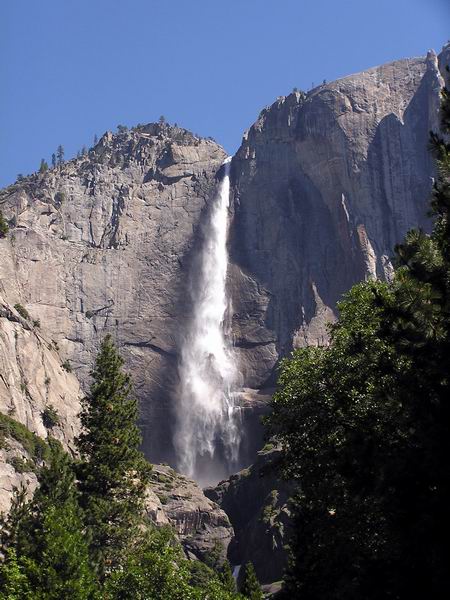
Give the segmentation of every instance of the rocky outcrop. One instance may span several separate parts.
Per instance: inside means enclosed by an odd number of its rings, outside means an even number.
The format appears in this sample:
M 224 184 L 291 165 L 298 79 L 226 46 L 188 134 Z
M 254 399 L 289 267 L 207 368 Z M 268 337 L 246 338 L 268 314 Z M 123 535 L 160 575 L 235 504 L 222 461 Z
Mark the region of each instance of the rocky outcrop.
M 295 347 L 327 342 L 326 324 L 336 318 L 336 303 L 344 292 L 356 282 L 371 277 L 389 278 L 392 270 L 391 258 L 395 244 L 400 241 L 408 229 L 419 226 L 427 229 L 430 225 L 426 215 L 434 165 L 427 149 L 429 131 L 437 126 L 440 87 L 442 83 L 436 55 L 431 51 L 427 57 L 401 60 L 318 87 L 307 94 L 295 92 L 264 110 L 245 136 L 242 145 L 233 160 L 234 210 L 230 247 L 232 263 L 230 282 L 233 298 L 233 326 L 246 386 L 258 388 L 273 384 L 274 365 Z
M 159 526 L 169 525 L 173 527 L 188 557 L 194 559 L 206 559 L 209 555 L 214 554 L 215 560 L 222 561 L 226 558 L 228 546 L 233 536 L 233 529 L 226 514 L 217 504 L 206 497 L 195 482 L 177 473 L 167 465 L 153 465 L 152 482 L 147 491 L 147 512 L 150 519 Z
M 141 408 L 141 422 L 146 454 L 153 461 L 174 459 L 171 450 L 171 404 L 177 380 L 177 362 L 178 334 L 190 308 L 186 300 L 186 277 L 197 230 L 203 211 L 214 190 L 216 173 L 226 154 L 215 142 L 198 138 L 183 129 L 162 124 L 152 124 L 114 135 L 106 133 L 88 154 L 42 174 L 34 174 L 0 192 L 0 208 L 10 224 L 8 240 L 1 240 L 0 280 L 2 293 L 11 306 L 20 302 L 57 343 L 65 359 L 69 359 L 84 387 L 101 338 L 108 332 L 112 333 L 131 373 Z
M 70 365 L 64 362 L 58 352 L 57 344 L 46 336 L 41 330 L 39 321 L 17 302 L 15 306 L 9 305 L 0 294 L 0 513 L 8 510 L 15 488 L 25 487 L 31 496 L 37 484 L 36 471 L 41 464 L 45 454 L 46 445 L 44 441 L 49 435 L 59 440 L 70 453 L 74 450 L 73 441 L 79 430 L 78 414 L 80 409 L 81 391 L 79 383 L 74 374 L 68 371 Z M 5 240 L 0 240 L 0 246 L 5 244 Z
M 0 422 L 0 514 L 7 513 L 10 507 L 15 489 L 25 488 L 28 492 L 28 496 L 31 497 L 37 486 L 37 478 L 35 472 L 35 466 L 32 462 L 28 453 L 25 449 L 22 444 L 12 437 L 4 434 Z
M 278 463 L 280 459 L 280 450 L 268 444 L 262 451 L 258 452 L 257 460 L 252 466 L 219 483 L 217 487 L 205 489 L 206 496 L 218 504 L 228 515 L 235 531 L 235 537 L 229 549 L 229 558 L 234 565 L 241 565 L 251 561 L 261 582 L 267 584 L 281 580 L 287 561 L 286 546 L 291 517 L 289 500 L 293 493 L 293 485 L 278 478 Z
M 73 438 L 79 431 L 78 414 L 80 410 L 81 391 L 79 383 L 74 374 L 70 372 L 70 363 L 65 363 L 59 354 L 57 344 L 42 332 L 39 321 L 18 303 L 14 307 L 5 302 L 0 295 L 0 412 L 25 425 L 27 429 L 45 439 L 50 434 L 57 439 L 69 450 L 73 449 Z

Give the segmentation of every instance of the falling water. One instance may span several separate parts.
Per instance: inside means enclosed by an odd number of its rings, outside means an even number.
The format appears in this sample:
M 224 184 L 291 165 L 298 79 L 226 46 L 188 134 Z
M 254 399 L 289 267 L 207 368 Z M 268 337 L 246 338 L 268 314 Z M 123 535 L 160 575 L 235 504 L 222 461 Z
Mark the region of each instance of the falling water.
M 203 231 L 203 243 L 191 276 L 191 298 L 193 313 L 182 344 L 179 372 L 180 380 L 178 411 L 178 426 L 175 441 L 181 471 L 203 483 L 208 483 L 228 474 L 231 466 L 237 459 L 239 444 L 238 410 L 235 405 L 235 393 L 239 375 L 235 363 L 227 325 L 227 316 L 229 305 L 226 290 L 226 279 L 228 262 L 227 239 L 229 196 L 230 185 L 229 174 L 231 157 L 223 165 L 224 174 Z

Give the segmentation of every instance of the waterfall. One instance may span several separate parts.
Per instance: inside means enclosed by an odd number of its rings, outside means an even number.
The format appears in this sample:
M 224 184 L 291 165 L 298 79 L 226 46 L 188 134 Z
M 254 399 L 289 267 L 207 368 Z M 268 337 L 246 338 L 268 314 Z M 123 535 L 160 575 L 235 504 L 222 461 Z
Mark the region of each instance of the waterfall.
M 229 306 L 226 290 L 226 280 L 228 263 L 227 244 L 228 215 L 230 183 L 229 174 L 231 157 L 223 165 L 223 175 L 203 229 L 202 245 L 191 272 L 190 289 L 192 315 L 182 341 L 179 371 L 180 383 L 178 397 L 177 431 L 175 441 L 180 471 L 206 484 L 229 474 L 233 464 L 237 459 L 239 444 L 238 410 L 235 404 L 236 391 L 239 375 L 234 359 L 227 321 Z

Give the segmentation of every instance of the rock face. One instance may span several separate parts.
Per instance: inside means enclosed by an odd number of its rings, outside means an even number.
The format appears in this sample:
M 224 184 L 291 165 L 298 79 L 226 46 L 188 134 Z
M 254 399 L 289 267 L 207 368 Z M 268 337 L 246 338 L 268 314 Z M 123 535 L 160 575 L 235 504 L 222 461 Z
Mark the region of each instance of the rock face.
M 0 195 L 0 207 L 11 226 L 9 241 L 1 239 L 2 253 L 0 276 L 2 293 L 12 306 L 19 301 L 43 325 L 70 361 L 79 379 L 85 385 L 101 338 L 108 332 L 112 333 L 125 359 L 140 401 L 144 448 L 151 461 L 174 459 L 171 450 L 171 402 L 177 381 L 177 336 L 190 308 L 186 302 L 186 279 L 196 231 L 204 209 L 215 187 L 215 174 L 226 155 L 216 143 L 197 138 L 185 130 L 163 124 L 140 127 L 114 136 L 108 132 L 88 154 L 41 175 L 36 174 L 4 190 Z
M 286 543 L 289 532 L 290 520 L 289 499 L 293 492 L 293 486 L 277 477 L 277 464 L 280 458 L 280 450 L 269 445 L 258 453 L 257 459 L 251 467 L 242 471 L 219 483 L 217 487 L 205 489 L 206 496 L 218 504 L 228 515 L 235 531 L 235 538 L 230 546 L 229 555 L 231 562 L 236 565 L 241 565 L 251 561 L 255 568 L 259 581 L 266 584 L 281 580 L 287 561 Z
M 423 58 L 402 60 L 324 85 L 304 95 L 296 92 L 265 109 L 246 136 L 232 164 L 233 197 L 228 284 L 233 304 L 233 331 L 243 376 L 246 431 L 258 431 L 250 417 L 255 401 L 258 413 L 263 410 L 260 400 L 269 395 L 277 362 L 294 347 L 326 339 L 325 323 L 335 318 L 335 302 L 355 281 L 374 276 L 389 277 L 392 249 L 410 226 L 429 226 L 425 214 L 433 167 L 427 149 L 428 130 L 436 125 L 441 79 L 435 53 Z M 101 338 L 111 332 L 124 357 L 140 401 L 144 449 L 151 462 L 174 461 L 172 437 L 180 333 L 190 313 L 187 290 L 190 265 L 197 248 L 202 221 L 215 192 L 215 177 L 226 153 L 212 140 L 199 139 L 185 130 L 163 124 L 151 124 L 115 134 L 107 133 L 86 155 L 43 173 L 31 175 L 0 192 L 0 208 L 11 226 L 7 238 L 0 240 L 0 290 L 5 306 L 23 305 L 34 320 L 40 320 L 45 338 L 58 344 L 61 358 L 51 358 L 48 347 L 43 360 L 60 364 L 68 358 L 84 388 Z M 19 358 L 15 359 L 14 327 L 9 318 L 1 342 L 14 385 L 3 393 L 5 411 L 14 402 L 22 420 L 44 436 L 39 415 L 47 399 L 45 367 L 37 369 L 44 345 L 35 330 L 25 330 Z M 20 393 L 25 351 L 36 363 L 37 382 L 28 374 L 31 399 Z M 256 444 L 247 438 L 244 446 L 250 463 Z M 448 49 L 441 54 L 440 69 L 448 59 Z M 73 405 L 68 395 L 61 404 Z
M 42 333 L 38 322 L 31 317 L 25 318 L 19 314 L 18 310 L 7 303 L 0 297 L 0 413 L 10 416 L 27 427 L 32 432 L 45 439 L 49 434 L 60 441 L 68 450 L 73 448 L 73 438 L 79 431 L 78 415 L 80 408 L 81 391 L 79 383 L 74 374 L 67 371 L 68 365 L 64 365 L 54 342 Z M 46 417 L 49 408 L 56 410 L 55 422 Z M 19 311 L 24 310 L 17 304 Z
M 73 438 L 79 431 L 78 413 L 80 409 L 81 389 L 76 376 L 65 369 L 55 342 L 44 335 L 37 320 L 26 314 L 18 302 L 16 308 L 8 304 L 0 294 L 0 513 L 9 510 L 14 488 L 25 486 L 31 495 L 37 484 L 35 472 L 42 459 L 40 455 L 45 444 L 39 440 L 50 435 L 59 440 L 70 453 L 73 449 Z M 6 245 L 5 240 L 0 240 L 0 246 Z M 11 424 L 16 435 L 12 435 Z
M 219 561 L 226 558 L 228 546 L 233 536 L 233 529 L 225 512 L 214 502 L 206 497 L 195 482 L 177 473 L 168 466 L 154 464 L 152 476 L 152 480 L 147 493 L 147 511 L 150 519 L 159 526 L 168 525 L 172 526 L 181 542 L 188 557 L 195 559 L 204 559 L 209 554 L 214 553 Z
M 431 51 L 426 57 L 398 61 L 318 87 L 305 95 L 296 91 L 264 110 L 245 136 L 242 145 L 233 160 L 234 194 L 234 217 L 231 232 L 230 252 L 233 264 L 230 275 L 234 313 L 234 334 L 240 354 L 245 383 L 249 387 L 260 388 L 273 383 L 273 368 L 279 358 L 299 346 L 326 341 L 326 323 L 334 319 L 336 302 L 352 284 L 369 277 L 390 277 L 393 249 L 410 227 L 430 227 L 426 214 L 433 170 L 432 161 L 427 148 L 429 130 L 437 127 L 439 92 L 442 83 L 436 55 Z
M 12 437 L 7 436 L 1 435 L 0 444 L 0 514 L 7 513 L 10 507 L 13 496 L 14 488 L 20 489 L 22 486 L 27 489 L 29 496 L 32 496 L 37 486 L 37 477 L 29 463 L 30 459 L 28 454 L 22 445 Z

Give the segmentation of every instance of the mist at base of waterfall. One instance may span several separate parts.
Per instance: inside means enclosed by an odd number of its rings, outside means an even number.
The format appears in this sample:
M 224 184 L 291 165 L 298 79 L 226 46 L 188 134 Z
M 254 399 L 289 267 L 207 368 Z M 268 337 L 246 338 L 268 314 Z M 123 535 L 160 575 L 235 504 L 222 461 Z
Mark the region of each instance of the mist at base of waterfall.
M 190 298 L 193 309 L 183 337 L 179 370 L 180 382 L 177 397 L 177 423 L 174 441 L 178 459 L 178 470 L 196 480 L 202 485 L 208 485 L 228 476 L 237 468 L 240 440 L 240 411 L 236 404 L 236 392 L 239 387 L 240 379 L 230 338 L 230 328 L 228 318 L 231 309 L 226 289 L 226 280 L 228 264 L 227 241 L 230 182 L 229 175 L 231 157 L 223 164 L 223 175 L 202 231 L 203 243 L 194 263 L 190 276 Z

